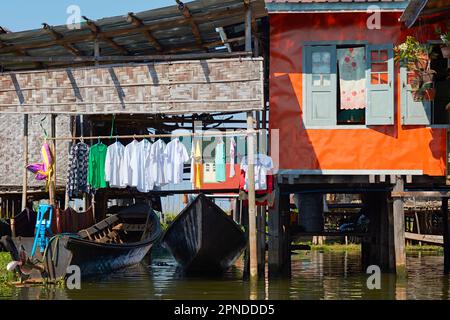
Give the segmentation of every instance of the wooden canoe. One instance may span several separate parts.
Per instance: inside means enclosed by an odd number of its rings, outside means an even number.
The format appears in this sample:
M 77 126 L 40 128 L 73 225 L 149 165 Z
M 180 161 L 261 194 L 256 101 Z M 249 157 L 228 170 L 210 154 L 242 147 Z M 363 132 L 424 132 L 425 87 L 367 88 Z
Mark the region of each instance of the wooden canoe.
M 222 209 L 204 195 L 200 194 L 197 198 L 186 207 L 176 218 L 168 228 L 162 239 L 163 245 L 169 250 L 186 273 L 220 272 L 229 268 L 242 253 L 246 246 L 246 240 L 244 232 L 241 229 Z
M 37 256 L 46 272 L 33 272 L 32 278 L 43 277 L 53 281 L 68 277 L 68 267 L 76 265 L 80 268 L 82 278 L 97 275 L 109 273 L 119 269 L 139 263 L 150 250 L 153 244 L 161 236 L 161 228 L 158 217 L 150 207 L 143 204 L 139 204 L 130 207 L 101 221 L 90 228 L 82 230 L 75 234 L 68 235 L 64 234 L 52 237 L 45 253 L 37 252 Z M 16 248 L 22 247 L 29 253 L 31 249 L 33 238 L 19 238 L 13 239 Z

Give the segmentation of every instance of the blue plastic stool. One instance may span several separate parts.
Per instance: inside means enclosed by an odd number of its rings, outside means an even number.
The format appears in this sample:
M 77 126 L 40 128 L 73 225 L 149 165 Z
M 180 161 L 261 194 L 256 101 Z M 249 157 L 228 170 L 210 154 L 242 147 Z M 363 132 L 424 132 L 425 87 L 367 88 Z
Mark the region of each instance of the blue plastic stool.
M 43 204 L 39 206 L 36 222 L 36 228 L 34 241 L 31 256 L 32 258 L 34 255 L 37 247 L 39 244 L 39 249 L 41 253 L 43 253 L 48 244 L 49 240 L 47 236 L 52 234 L 51 227 L 53 208 L 51 205 Z M 49 212 L 48 219 L 44 219 L 47 212 Z

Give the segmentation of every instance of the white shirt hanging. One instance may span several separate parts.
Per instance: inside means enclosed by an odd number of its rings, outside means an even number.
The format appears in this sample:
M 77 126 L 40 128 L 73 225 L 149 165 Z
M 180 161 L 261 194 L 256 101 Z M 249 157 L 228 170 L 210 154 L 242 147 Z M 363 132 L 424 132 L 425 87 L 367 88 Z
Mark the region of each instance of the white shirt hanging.
M 122 143 L 117 141 L 111 145 L 107 149 L 107 153 L 105 161 L 105 181 L 109 182 L 109 186 L 113 188 L 120 188 L 124 187 L 121 182 L 122 181 L 121 172 L 121 165 L 123 160 L 125 148 Z
M 152 144 L 147 140 L 145 139 L 137 143 L 136 147 L 134 150 L 135 152 L 131 153 L 130 163 L 132 175 L 132 186 L 137 188 L 141 192 L 147 192 L 153 189 L 153 183 L 150 177 L 150 170 L 151 148 Z
M 235 176 L 235 165 L 236 147 L 236 143 L 234 138 L 232 136 L 230 144 L 230 168 L 229 177 L 232 178 Z
M 267 190 L 267 180 L 266 176 L 273 168 L 273 163 L 272 158 L 266 155 L 262 154 L 256 154 L 255 157 L 254 169 L 255 179 L 255 190 Z M 248 158 L 246 155 L 242 160 L 240 165 L 241 169 L 245 171 L 246 175 L 245 176 L 245 183 L 244 188 L 248 191 L 248 176 L 247 172 L 248 170 Z
M 177 184 L 183 182 L 183 173 L 184 163 L 190 159 L 186 148 L 181 142 L 178 137 L 167 144 L 165 151 L 166 161 L 165 171 L 167 183 L 172 183 Z
M 122 178 L 121 185 L 124 187 L 128 186 L 132 187 L 136 187 L 137 185 L 137 180 L 133 180 L 133 172 L 131 162 L 131 160 L 133 156 L 136 152 L 139 142 L 135 140 L 132 141 L 132 142 L 125 146 L 124 155 L 123 161 L 121 165 L 121 174 Z
M 150 167 L 149 174 L 151 177 L 153 184 L 158 187 L 166 184 L 165 169 L 166 157 L 165 153 L 166 145 L 163 140 L 158 140 L 151 146 L 150 157 Z

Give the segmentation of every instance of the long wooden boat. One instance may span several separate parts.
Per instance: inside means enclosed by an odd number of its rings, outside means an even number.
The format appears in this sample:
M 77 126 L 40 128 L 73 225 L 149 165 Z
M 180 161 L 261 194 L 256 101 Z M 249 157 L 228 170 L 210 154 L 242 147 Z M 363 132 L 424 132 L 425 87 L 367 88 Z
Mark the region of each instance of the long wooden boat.
M 15 231 L 17 236 L 26 237 L 33 237 L 34 233 L 36 221 L 36 212 L 30 209 L 26 209 L 15 215 L 14 220 L 14 225 Z M 0 222 L 0 238 L 7 235 L 11 236 L 11 219 L 2 219 Z
M 72 266 L 79 266 L 82 278 L 95 275 L 106 274 L 114 271 L 140 262 L 149 251 L 154 243 L 161 235 L 161 228 L 158 217 L 150 207 L 142 203 L 128 208 L 107 218 L 87 229 L 82 230 L 75 234 L 60 234 L 50 239 L 49 244 L 43 253 L 37 251 L 33 259 L 27 258 L 27 261 L 22 261 L 32 270 L 30 278 L 34 279 L 45 278 L 53 281 L 65 278 L 73 272 Z M 9 249 L 13 256 L 21 256 L 20 252 L 30 253 L 34 239 L 30 237 L 18 237 L 13 239 L 15 248 Z
M 246 245 L 246 239 L 244 233 L 238 225 L 219 207 L 204 195 L 200 194 L 197 198 L 186 207 L 175 219 L 167 230 L 162 239 L 163 245 L 169 250 L 186 273 L 194 273 L 215 272 L 224 271 L 230 267 L 242 253 Z

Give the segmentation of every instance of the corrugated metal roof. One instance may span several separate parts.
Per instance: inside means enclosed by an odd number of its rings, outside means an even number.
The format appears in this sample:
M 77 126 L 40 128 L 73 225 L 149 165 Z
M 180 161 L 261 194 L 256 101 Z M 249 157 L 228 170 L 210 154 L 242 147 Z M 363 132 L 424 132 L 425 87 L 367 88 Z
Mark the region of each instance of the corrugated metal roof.
M 362 11 L 367 10 L 369 6 L 374 5 L 379 6 L 381 10 L 403 10 L 407 5 L 409 0 L 265 0 L 269 13 L 284 12 L 315 12 L 332 11 L 330 12 L 339 11 Z
M 371 2 L 369 3 L 378 2 L 405 2 L 405 0 L 265 0 L 266 3 L 328 3 L 349 3 L 354 2 L 358 3 Z
M 101 55 L 105 56 L 122 55 L 126 52 L 131 55 L 198 52 L 210 51 L 217 52 L 217 47 L 221 45 L 221 38 L 215 28 L 224 27 L 229 39 L 238 38 L 242 36 L 244 32 L 245 9 L 243 0 L 197 0 L 187 3 L 190 13 L 198 28 L 202 43 L 200 47 L 194 34 L 189 20 L 185 18 L 177 5 L 136 13 L 135 15 L 142 23 L 143 27 L 136 28 L 133 24 L 127 21 L 127 15 L 105 18 L 93 22 L 101 32 L 108 36 L 117 46 L 99 36 Z M 61 41 L 56 40 L 47 30 L 41 29 L 9 33 L 0 33 L 0 55 L 59 56 L 70 55 L 67 45 L 72 46 L 84 55 L 93 56 L 95 37 L 85 21 L 79 30 L 70 30 L 66 25 L 51 27 L 60 37 Z M 264 0 L 250 0 L 253 11 L 254 18 L 258 19 L 267 15 Z M 36 68 L 35 64 L 10 64 L 3 64 L 4 70 L 15 70 Z M 150 32 L 151 36 L 156 39 L 163 49 L 161 53 L 148 39 L 144 31 Z M 235 45 L 242 45 L 242 40 Z

